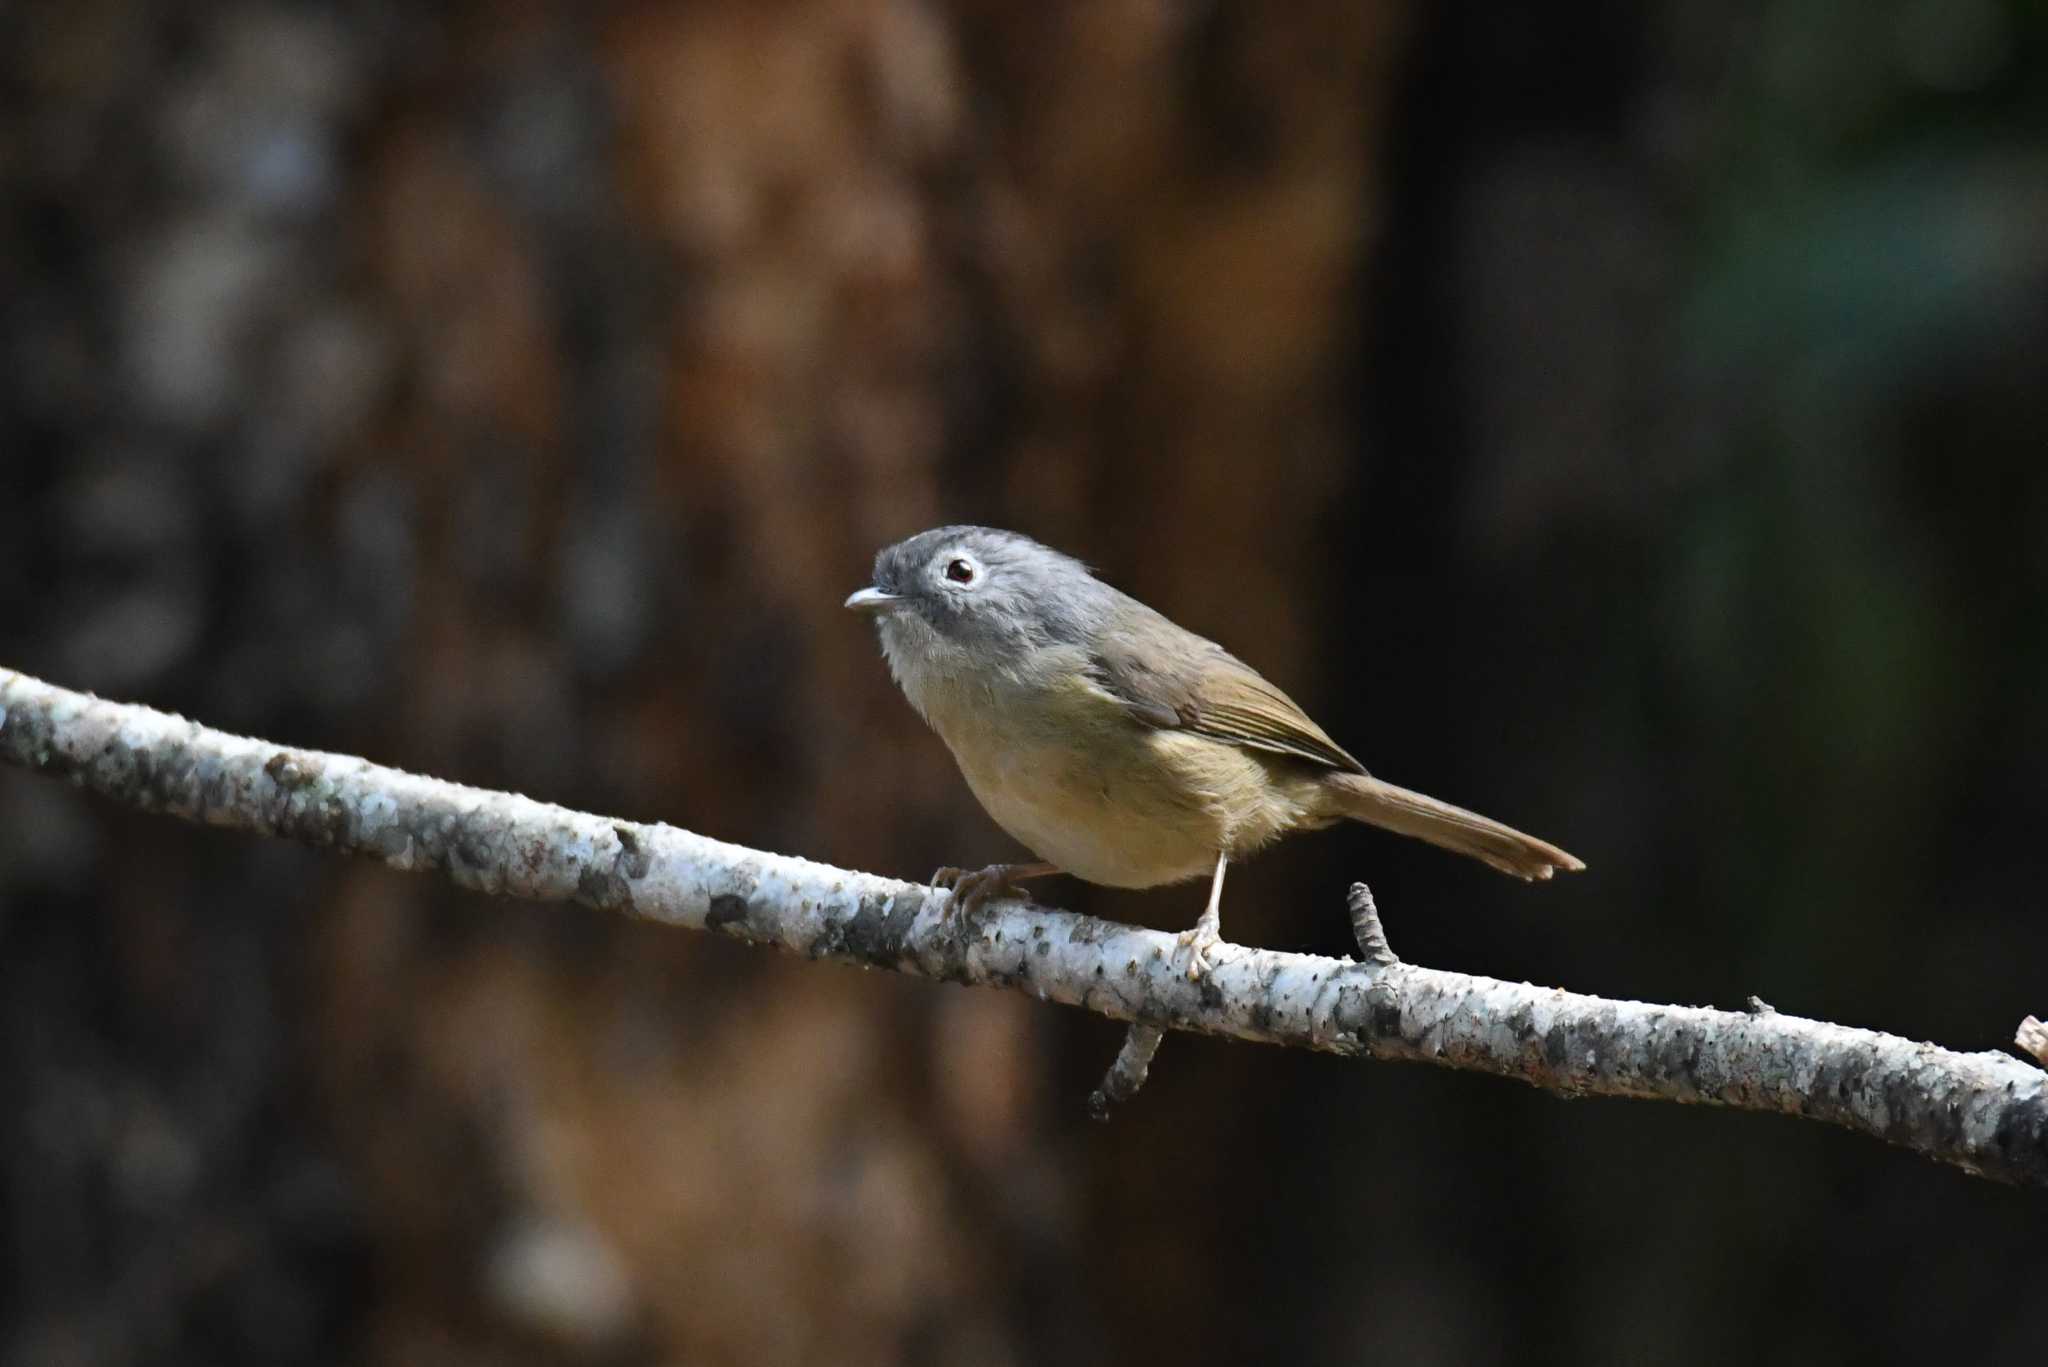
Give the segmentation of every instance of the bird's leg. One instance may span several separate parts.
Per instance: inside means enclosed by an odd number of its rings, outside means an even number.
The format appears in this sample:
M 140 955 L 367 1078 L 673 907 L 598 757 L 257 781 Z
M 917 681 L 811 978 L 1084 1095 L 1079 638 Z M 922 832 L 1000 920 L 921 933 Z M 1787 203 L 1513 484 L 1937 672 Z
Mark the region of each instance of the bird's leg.
M 1228 854 L 1219 852 L 1208 903 L 1193 928 L 1178 937 L 1181 951 L 1187 959 L 1186 976 L 1192 981 L 1203 976 L 1211 969 L 1210 952 L 1222 942 L 1220 930 L 1220 900 Z
M 944 912 L 945 917 L 972 914 L 990 897 L 1017 893 L 1029 896 L 1017 885 L 1021 880 L 1059 873 L 1057 866 L 1044 862 L 994 864 L 978 870 L 968 870 L 947 866 L 936 871 L 931 880 L 931 887 L 952 889 L 953 895 Z

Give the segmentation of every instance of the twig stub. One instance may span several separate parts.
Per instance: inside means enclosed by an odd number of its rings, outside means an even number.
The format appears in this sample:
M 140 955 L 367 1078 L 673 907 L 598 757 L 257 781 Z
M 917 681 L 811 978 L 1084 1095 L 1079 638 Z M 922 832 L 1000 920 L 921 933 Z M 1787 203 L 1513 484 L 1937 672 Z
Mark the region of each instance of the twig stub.
M 2020 1024 L 2015 1037 L 2016 1044 L 2045 1066 L 2048 1066 L 2048 1024 L 2029 1014 Z
M 1102 1082 L 1091 1094 L 1088 1100 L 1089 1115 L 1097 1121 L 1108 1121 L 1113 1107 L 1130 1099 L 1143 1085 L 1148 1075 L 1150 1064 L 1165 1034 L 1160 1028 L 1134 1022 L 1129 1028 L 1124 1042 Z
M 1391 967 L 1402 962 L 1390 947 L 1372 894 L 1367 884 L 1356 881 L 1348 892 L 1348 906 L 1355 939 L 1363 956 L 1360 962 L 1379 968 Z

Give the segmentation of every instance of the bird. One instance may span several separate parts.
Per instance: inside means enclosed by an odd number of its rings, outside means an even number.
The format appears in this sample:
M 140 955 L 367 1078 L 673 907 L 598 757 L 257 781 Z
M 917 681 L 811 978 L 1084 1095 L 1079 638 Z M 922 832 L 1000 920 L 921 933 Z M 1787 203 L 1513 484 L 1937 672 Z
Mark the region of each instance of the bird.
M 1278 687 L 1234 655 L 1097 577 L 1086 564 L 1018 532 L 951 524 L 885 546 L 875 557 L 871 584 L 849 595 L 845 607 L 873 617 L 888 669 L 907 700 L 947 746 L 970 790 L 995 822 L 1038 858 L 977 869 L 941 868 L 931 881 L 952 890 L 951 910 L 968 915 L 990 896 L 1020 892 L 1022 880 L 1060 873 L 1114 888 L 1150 888 L 1209 877 L 1209 899 L 1193 927 L 1179 936 L 1177 957 L 1192 980 L 1209 972 L 1221 939 L 1220 904 L 1226 868 L 1285 835 L 1352 820 L 1418 838 L 1527 881 L 1586 866 L 1561 848 L 1486 817 L 1375 777 Z

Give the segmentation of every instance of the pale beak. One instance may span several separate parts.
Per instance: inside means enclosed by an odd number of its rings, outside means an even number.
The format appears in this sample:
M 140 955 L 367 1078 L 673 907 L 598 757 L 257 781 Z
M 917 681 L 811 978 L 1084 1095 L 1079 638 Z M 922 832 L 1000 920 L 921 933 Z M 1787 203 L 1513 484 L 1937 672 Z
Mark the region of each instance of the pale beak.
M 867 614 L 876 615 L 893 610 L 904 601 L 901 596 L 889 593 L 874 587 L 866 587 L 855 592 L 845 600 L 844 607 Z

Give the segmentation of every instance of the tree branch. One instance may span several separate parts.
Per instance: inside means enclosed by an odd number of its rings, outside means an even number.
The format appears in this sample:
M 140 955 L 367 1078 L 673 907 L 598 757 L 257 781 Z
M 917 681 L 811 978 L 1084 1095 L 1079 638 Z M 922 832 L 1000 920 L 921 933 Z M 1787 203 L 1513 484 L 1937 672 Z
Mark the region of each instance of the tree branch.
M 0 760 L 67 779 L 128 806 L 364 854 L 401 870 L 441 872 L 463 887 L 526 898 L 573 901 L 821 958 L 881 967 L 948 982 L 1016 988 L 1130 1023 L 1352 1055 L 1427 1062 L 1519 1079 L 1559 1094 L 1640 1097 L 1806 1116 L 1870 1135 L 1990 1178 L 2048 1188 L 2048 1073 L 2001 1053 L 1962 1054 L 1888 1035 L 1758 1009 L 1744 1013 L 1621 1001 L 1419 967 L 1395 959 L 1361 888 L 1352 903 L 1369 962 L 1232 947 L 1199 983 L 1173 967 L 1174 936 L 1012 901 L 993 901 L 964 922 L 948 916 L 947 893 L 720 842 L 669 827 L 619 821 L 400 772 L 361 760 L 231 736 L 145 708 L 106 702 L 0 669 Z M 1157 1042 L 1137 1030 L 1103 1089 L 1128 1096 Z

